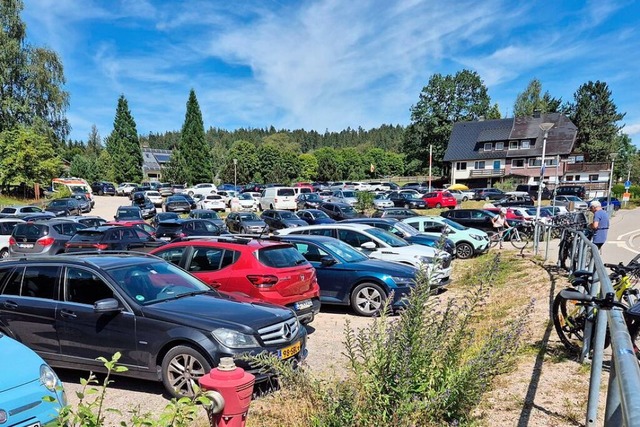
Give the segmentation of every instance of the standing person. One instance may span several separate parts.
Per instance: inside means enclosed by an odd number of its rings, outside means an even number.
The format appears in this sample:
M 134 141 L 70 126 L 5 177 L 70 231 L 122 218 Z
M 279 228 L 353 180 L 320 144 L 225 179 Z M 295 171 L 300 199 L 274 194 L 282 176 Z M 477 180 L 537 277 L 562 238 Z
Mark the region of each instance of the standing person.
M 506 221 L 506 215 L 507 211 L 505 207 L 500 208 L 499 214 L 492 218 L 492 224 L 494 229 L 500 236 L 500 244 L 499 248 L 502 249 L 502 236 L 505 229 Z
M 602 253 L 601 249 L 607 238 L 609 226 L 609 218 L 607 212 L 603 210 L 600 201 L 595 200 L 590 203 L 589 209 L 593 214 L 593 220 L 590 226 L 594 233 L 592 239 L 593 243 L 597 246 L 601 253 Z

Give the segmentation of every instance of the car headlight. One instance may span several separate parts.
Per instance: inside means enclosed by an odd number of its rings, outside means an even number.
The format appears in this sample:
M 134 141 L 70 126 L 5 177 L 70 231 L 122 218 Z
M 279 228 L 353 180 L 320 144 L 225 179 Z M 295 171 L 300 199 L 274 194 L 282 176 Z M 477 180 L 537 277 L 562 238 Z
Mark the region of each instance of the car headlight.
M 480 235 L 470 234 L 470 237 L 474 239 L 479 241 L 483 241 L 484 239 L 484 237 Z
M 426 256 L 416 256 L 420 261 L 424 263 L 431 264 L 435 263 L 435 258 Z
M 411 285 L 415 284 L 415 280 L 411 277 L 393 276 L 391 276 L 390 279 L 395 282 L 396 285 Z
M 55 392 L 57 387 L 60 386 L 60 382 L 57 376 L 53 370 L 48 366 L 48 365 L 44 364 L 40 366 L 40 380 L 41 384 L 45 386 L 50 392 Z
M 229 329 L 225 328 L 219 328 L 212 331 L 212 335 L 221 343 L 226 346 L 230 348 L 246 348 L 259 347 L 259 344 L 253 336 Z

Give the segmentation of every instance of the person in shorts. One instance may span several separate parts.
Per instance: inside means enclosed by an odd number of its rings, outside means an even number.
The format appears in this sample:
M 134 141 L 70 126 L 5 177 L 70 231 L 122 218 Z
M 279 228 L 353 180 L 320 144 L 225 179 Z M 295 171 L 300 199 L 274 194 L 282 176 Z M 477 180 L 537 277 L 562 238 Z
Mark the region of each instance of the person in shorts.
M 593 213 L 593 220 L 589 227 L 593 230 L 592 242 L 599 248 L 601 254 L 601 249 L 607 238 L 609 226 L 609 218 L 607 212 L 602 207 L 600 201 L 592 201 L 589 206 L 590 211 Z
M 499 214 L 492 218 L 492 223 L 494 230 L 502 236 L 506 226 L 507 226 L 506 221 L 506 215 L 507 211 L 506 208 L 502 207 L 499 212 Z M 502 240 L 500 240 L 500 248 L 502 248 Z

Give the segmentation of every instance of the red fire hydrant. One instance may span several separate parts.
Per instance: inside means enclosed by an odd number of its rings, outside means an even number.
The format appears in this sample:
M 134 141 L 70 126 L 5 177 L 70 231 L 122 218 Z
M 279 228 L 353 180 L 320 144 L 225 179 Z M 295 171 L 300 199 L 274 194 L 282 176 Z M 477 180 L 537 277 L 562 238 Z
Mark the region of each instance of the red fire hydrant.
M 255 376 L 236 366 L 232 357 L 224 357 L 220 359 L 218 367 L 211 370 L 209 374 L 204 376 L 199 379 L 199 383 L 202 389 L 209 391 L 212 390 L 220 393 L 222 402 L 215 402 L 215 406 L 221 406 L 221 408 L 215 408 L 209 414 L 212 427 L 244 427 L 252 396 Z

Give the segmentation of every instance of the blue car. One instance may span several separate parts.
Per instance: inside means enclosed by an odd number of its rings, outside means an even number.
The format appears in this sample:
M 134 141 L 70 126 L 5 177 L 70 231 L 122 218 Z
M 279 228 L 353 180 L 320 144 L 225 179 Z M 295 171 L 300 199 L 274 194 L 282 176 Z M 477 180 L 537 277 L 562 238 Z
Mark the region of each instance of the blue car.
M 296 215 L 310 225 L 322 224 L 335 223 L 336 221 L 328 216 L 326 213 L 318 209 L 304 209 L 296 212 Z
M 283 241 L 293 244 L 296 248 L 315 268 L 320 289 L 320 299 L 322 304 L 348 305 L 359 315 L 366 316 L 376 316 L 388 297 L 393 293 L 392 309 L 399 309 L 406 306 L 406 299 L 416 280 L 417 269 L 411 266 L 392 262 L 372 259 L 345 243 L 331 237 L 312 235 L 287 235 L 278 237 Z
M 606 210 L 608 201 L 607 202 L 607 197 L 597 197 L 586 203 L 589 205 L 592 201 L 599 201 L 601 204 L 602 208 Z M 619 210 L 621 206 L 621 203 L 617 198 L 611 197 L 610 200 L 614 210 Z
M 0 425 L 15 426 L 36 426 L 45 425 L 56 420 L 60 408 L 66 405 L 66 399 L 62 388 L 62 384 L 55 373 L 44 361 L 41 357 L 24 345 L 0 332 L 0 366 L 2 366 L 0 376 Z M 50 399 L 44 400 L 45 396 Z

